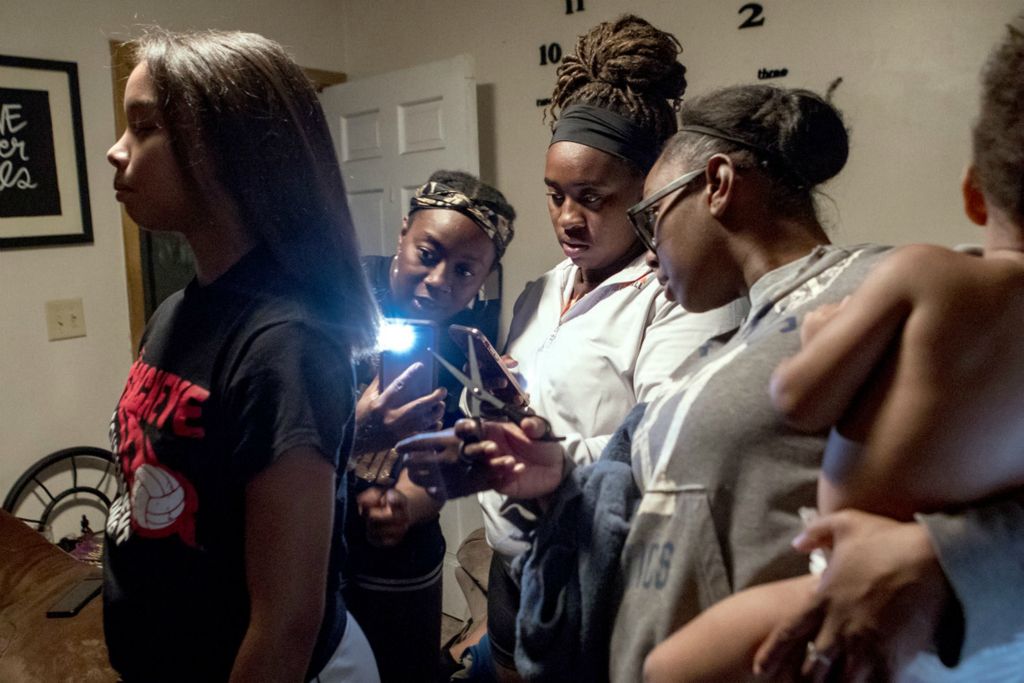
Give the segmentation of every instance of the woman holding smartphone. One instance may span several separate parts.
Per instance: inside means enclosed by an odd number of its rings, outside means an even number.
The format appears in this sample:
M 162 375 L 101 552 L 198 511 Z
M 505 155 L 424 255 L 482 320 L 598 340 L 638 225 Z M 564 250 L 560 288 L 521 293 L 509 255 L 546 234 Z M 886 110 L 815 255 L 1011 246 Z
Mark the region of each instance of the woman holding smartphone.
M 453 424 L 462 415 L 457 406 L 460 384 L 441 368 L 438 389 L 423 396 L 410 395 L 415 373 L 430 372 L 417 364 L 382 389 L 379 377 L 370 363 L 362 365 L 361 373 L 368 384 L 357 404 L 356 451 L 351 463 L 350 490 L 351 504 L 346 524 L 352 571 L 345 593 L 347 602 L 368 636 L 384 682 L 434 681 L 440 643 L 442 571 L 445 547 L 438 516 L 442 503 L 411 482 L 403 469 L 394 483 L 390 474 L 399 466 L 391 447 L 404 436 Z M 514 209 L 500 192 L 463 171 L 437 171 L 413 194 L 394 257 L 366 256 L 362 264 L 385 317 L 436 321 L 439 353 L 459 368 L 466 361 L 463 352 L 449 339 L 449 324 L 484 326 L 490 313 L 479 304 L 469 309 L 488 276 L 497 266 L 513 234 Z
M 599 24 L 578 39 L 575 50 L 560 63 L 550 112 L 555 119 L 544 171 L 549 214 L 556 239 L 566 259 L 526 287 L 516 303 L 506 349 L 530 398 L 530 407 L 549 420 L 555 433 L 564 436 L 568 456 L 581 465 L 596 459 L 621 421 L 637 403 L 646 402 L 659 385 L 678 378 L 683 361 L 707 339 L 737 327 L 745 309 L 742 302 L 707 313 L 693 314 L 667 299 L 628 220 L 627 209 L 641 199 L 645 177 L 664 143 L 676 130 L 676 107 L 686 87 L 685 67 L 676 60 L 682 50 L 676 38 L 638 17 L 629 15 Z M 507 673 L 515 669 L 512 660 L 517 589 L 509 574 L 510 561 L 527 547 L 511 520 L 518 508 L 503 510 L 505 497 L 489 491 L 481 496 L 488 542 L 495 551 L 488 594 L 488 626 L 494 661 Z

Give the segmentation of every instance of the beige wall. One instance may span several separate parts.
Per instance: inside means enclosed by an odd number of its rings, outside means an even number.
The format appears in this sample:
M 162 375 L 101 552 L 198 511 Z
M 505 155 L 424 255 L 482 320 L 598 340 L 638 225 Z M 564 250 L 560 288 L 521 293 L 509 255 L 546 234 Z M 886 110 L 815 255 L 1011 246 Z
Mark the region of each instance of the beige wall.
M 346 69 L 350 79 L 468 52 L 476 58 L 480 98 L 481 174 L 505 192 L 519 212 L 517 236 L 506 255 L 506 295 L 513 298 L 527 282 L 561 259 L 544 206 L 543 165 L 548 133 L 534 100 L 551 95 L 556 67 L 539 65 L 539 45 L 557 41 L 568 53 L 576 36 L 597 23 L 629 10 L 676 34 L 683 46 L 691 96 L 721 85 L 755 81 L 759 67 L 788 68 L 789 76 L 771 82 L 823 91 L 836 76 L 845 79 L 834 97 L 852 129 L 852 154 L 845 172 L 825 190 L 835 201 L 821 203 L 836 242 L 877 241 L 891 243 L 928 240 L 949 244 L 974 240 L 976 233 L 962 217 L 957 197 L 959 176 L 968 154 L 968 125 L 975 109 L 977 74 L 988 48 L 1001 36 L 1001 27 L 1021 7 L 1018 1 L 996 0 L 764 0 L 764 26 L 738 31 L 740 0 L 585 0 L 585 11 L 566 15 L 564 0 L 434 0 L 430 2 L 390 2 L 378 0 L 343 0 L 346 13 Z
M 288 45 L 303 65 L 341 71 L 343 64 L 343 35 L 340 12 L 331 0 L 302 0 L 303 11 L 296 11 L 296 3 L 261 0 L 231 2 L 144 0 L 4 0 L 0 5 L 0 54 L 77 62 L 81 98 L 95 244 L 82 246 L 0 251 L 0 498 L 5 495 L 17 476 L 33 462 L 53 450 L 73 445 L 108 446 L 107 425 L 131 360 L 120 214 L 111 189 L 112 173 L 104 154 L 113 141 L 114 125 L 108 40 L 131 37 L 139 24 L 157 24 L 170 28 L 235 28 L 259 31 Z M 47 342 L 43 303 L 52 298 L 83 298 L 88 336 L 84 338 Z
M 1008 0 L 766 0 L 766 24 L 760 28 L 738 31 L 740 0 L 585 0 L 586 11 L 566 16 L 563 0 L 324 0 L 234 2 L 145 0 L 7 0 L 0 5 L 0 53 L 78 62 L 95 240 L 92 246 L 0 251 L 0 496 L 26 466 L 47 452 L 74 444 L 106 445 L 106 426 L 131 358 L 118 208 L 110 192 L 111 172 L 103 159 L 114 132 L 107 39 L 130 36 L 139 23 L 156 23 L 172 28 L 242 28 L 261 32 L 290 46 L 303 65 L 345 71 L 355 78 L 467 52 L 475 56 L 479 87 L 481 174 L 504 190 L 520 212 L 518 237 L 506 257 L 506 293 L 512 300 L 524 283 L 560 260 L 544 207 L 542 173 L 547 134 L 534 100 L 550 95 L 555 67 L 539 65 L 539 45 L 557 41 L 568 52 L 576 36 L 597 22 L 631 9 L 678 35 L 684 46 L 691 95 L 719 85 L 754 80 L 759 67 L 788 68 L 790 76 L 777 82 L 823 89 L 838 75 L 845 79 L 835 98 L 853 129 L 853 150 L 848 168 L 829 191 L 835 202 L 824 204 L 838 241 L 970 241 L 975 234 L 960 216 L 955 187 L 967 153 L 967 125 L 975 107 L 977 72 L 987 50 L 1020 3 Z M 46 299 L 82 297 L 89 335 L 81 339 L 47 343 L 42 309 Z

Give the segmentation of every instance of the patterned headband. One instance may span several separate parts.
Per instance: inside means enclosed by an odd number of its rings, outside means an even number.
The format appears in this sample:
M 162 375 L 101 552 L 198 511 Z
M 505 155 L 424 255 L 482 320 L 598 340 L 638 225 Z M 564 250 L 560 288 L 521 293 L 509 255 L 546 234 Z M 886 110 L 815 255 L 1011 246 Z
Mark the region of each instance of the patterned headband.
M 501 258 L 514 235 L 513 224 L 504 216 L 500 215 L 484 203 L 470 199 L 467 195 L 442 183 L 431 181 L 418 188 L 410 201 L 409 214 L 426 209 L 449 209 L 461 213 L 470 219 L 482 229 L 495 246 L 498 261 Z

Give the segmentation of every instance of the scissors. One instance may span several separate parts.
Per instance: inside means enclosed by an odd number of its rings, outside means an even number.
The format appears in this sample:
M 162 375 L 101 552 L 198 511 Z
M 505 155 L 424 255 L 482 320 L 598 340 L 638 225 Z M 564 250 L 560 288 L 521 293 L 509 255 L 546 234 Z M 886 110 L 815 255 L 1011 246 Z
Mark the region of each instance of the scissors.
M 554 435 L 550 422 L 539 415 L 528 406 L 521 406 L 499 399 L 483 387 L 475 346 L 471 340 L 466 346 L 470 376 L 468 377 L 436 352 L 431 351 L 440 364 L 463 384 L 467 391 L 469 417 L 479 424 L 482 422 L 481 408 L 484 401 L 498 413 L 519 425 L 525 418 L 534 417 L 543 421 L 546 427 L 538 441 L 561 441 L 565 438 Z
M 491 487 L 489 469 L 486 464 L 465 454 L 464 446 L 480 441 L 478 435 L 469 433 L 460 434 L 457 452 L 442 443 L 455 435 L 454 428 L 438 432 L 421 433 L 408 437 L 396 445 L 397 452 L 402 453 L 412 481 L 425 488 L 429 495 L 439 500 L 444 500 L 472 494 Z M 474 343 L 467 345 L 470 378 L 435 352 L 434 355 L 441 364 L 447 370 L 467 388 L 469 415 L 479 427 L 482 423 L 481 406 L 486 403 L 497 412 L 518 424 L 527 417 L 536 417 L 545 423 L 545 431 L 539 440 L 559 441 L 564 439 L 553 434 L 550 422 L 539 416 L 529 407 L 516 405 L 501 400 L 483 388 Z

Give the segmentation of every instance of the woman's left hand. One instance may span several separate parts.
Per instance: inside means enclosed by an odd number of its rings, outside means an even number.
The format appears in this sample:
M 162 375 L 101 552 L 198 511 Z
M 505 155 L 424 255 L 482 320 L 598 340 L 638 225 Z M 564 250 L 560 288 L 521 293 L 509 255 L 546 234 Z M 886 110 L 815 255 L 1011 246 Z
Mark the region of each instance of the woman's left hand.
M 439 429 L 444 415 L 447 390 L 443 387 L 439 387 L 429 394 L 409 400 L 404 390 L 406 383 L 413 373 L 423 371 L 422 364 L 416 363 L 405 371 L 381 392 L 379 384 L 379 378 L 375 378 L 359 398 L 356 408 L 356 423 L 357 427 L 355 453 L 362 453 L 389 448 L 404 437 L 421 432 Z
M 569 472 L 565 450 L 558 441 L 544 440 L 549 431 L 549 424 L 541 417 L 526 417 L 520 424 L 462 419 L 451 429 L 410 437 L 397 444 L 395 449 L 403 455 L 410 478 L 437 498 L 451 499 L 489 489 L 516 498 L 543 498 L 555 491 Z
M 756 670 L 771 681 L 805 677 L 809 680 L 889 680 L 917 653 L 932 646 L 941 615 L 953 593 L 940 568 L 926 530 L 916 522 L 904 523 L 855 510 L 844 510 L 812 522 L 793 544 L 800 551 L 832 547 L 832 555 L 818 587 L 815 599 L 804 612 L 778 625 L 756 654 Z

